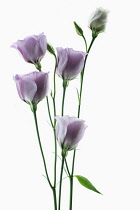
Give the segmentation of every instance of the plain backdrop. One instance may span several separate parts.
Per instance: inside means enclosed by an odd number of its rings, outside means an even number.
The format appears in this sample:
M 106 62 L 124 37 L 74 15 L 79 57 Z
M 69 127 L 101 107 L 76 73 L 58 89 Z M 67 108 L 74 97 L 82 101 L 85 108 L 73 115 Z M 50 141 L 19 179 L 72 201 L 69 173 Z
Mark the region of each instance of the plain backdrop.
M 29 35 L 38 34 L 43 32 L 47 37 L 48 42 L 55 47 L 71 47 L 76 50 L 85 50 L 84 42 L 76 33 L 72 21 L 76 21 L 83 29 L 89 45 L 91 38 L 91 32 L 87 25 L 89 17 L 94 10 L 100 6 L 110 11 L 107 25 L 106 32 L 99 35 L 94 44 L 87 60 L 86 70 L 82 100 L 81 114 L 81 118 L 85 120 L 88 127 L 84 137 L 78 147 L 75 166 L 75 174 L 79 174 L 88 178 L 93 184 L 103 195 L 97 194 L 83 187 L 74 179 L 74 193 L 73 210 L 120 210 L 129 209 L 140 210 L 140 204 L 139 200 L 140 178 L 140 79 L 140 35 L 139 24 L 140 16 L 138 0 L 129 1 L 123 0 L 114 1 L 110 0 L 58 0 L 60 1 L 53 0 L 49 1 L 45 0 L 36 1 L 30 0 L 14 0 L 12 1 L 6 0 L 1 3 L 0 22 L 1 31 L 0 36 L 0 138 L 0 209 L 5 210 L 53 210 L 53 204 L 52 193 L 45 178 L 41 175 L 44 175 L 44 170 L 35 130 L 34 121 L 29 106 L 20 100 L 13 79 L 13 75 L 17 74 L 25 74 L 35 70 L 34 66 L 25 62 L 16 50 L 9 47 L 12 43 Z M 38 119 L 42 142 L 51 179 L 53 178 L 53 161 L 54 155 L 52 130 L 48 123 L 49 119 L 47 114 L 46 101 L 44 100 L 38 104 Z M 67 91 L 65 109 L 65 113 L 73 116 L 77 116 L 77 102 L 76 87 L 79 88 L 79 77 L 71 82 Z M 52 88 L 52 78 L 54 66 L 54 58 L 47 52 L 42 62 L 42 67 L 43 71 L 50 72 L 50 91 Z M 64 178 L 63 187 L 62 210 L 68 210 L 69 188 L 69 180 Z M 57 76 L 57 114 L 60 114 L 61 101 L 62 95 L 62 81 Z M 68 156 L 69 166 L 72 155 L 71 151 Z M 58 158 L 58 169 L 61 162 Z M 59 180 L 59 169 L 58 171 L 57 180 Z

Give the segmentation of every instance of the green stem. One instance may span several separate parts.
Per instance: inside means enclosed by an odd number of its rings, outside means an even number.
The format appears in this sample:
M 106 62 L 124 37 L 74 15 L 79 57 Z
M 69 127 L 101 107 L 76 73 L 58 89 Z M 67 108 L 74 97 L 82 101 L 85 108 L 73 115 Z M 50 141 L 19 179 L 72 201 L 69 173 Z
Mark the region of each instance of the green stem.
M 56 119 L 54 118 L 54 126 L 51 128 L 53 128 L 54 138 L 55 156 L 54 161 L 54 195 L 56 200 L 56 179 L 57 173 L 56 175 L 57 169 L 56 171 L 57 167 L 57 146 L 56 131 L 55 129 L 56 125 Z M 56 75 L 57 59 L 55 55 L 54 54 L 55 59 L 55 63 L 54 76 L 54 86 L 53 101 L 54 113 L 54 117 L 56 116 L 56 106 L 55 102 L 56 90 Z M 56 206 L 56 210 L 57 210 L 57 200 L 55 204 Z
M 88 49 L 87 45 L 87 42 L 85 36 L 83 34 L 82 38 L 83 37 L 85 43 L 86 51 L 86 53 Z
M 54 209 L 57 210 L 57 203 L 56 188 L 56 174 L 57 158 L 57 143 L 55 130 L 56 120 L 54 117 L 54 123 L 53 123 L 51 115 L 49 102 L 48 95 L 46 98 L 48 111 L 50 122 L 53 129 L 54 137 L 54 142 L 55 152 L 54 167 L 54 186 L 51 185 L 52 191 L 53 189 L 54 205 Z M 56 107 L 55 103 L 56 89 L 56 80 L 55 76 L 56 74 L 57 60 L 56 55 L 54 55 L 55 59 L 55 63 L 54 76 L 54 93 L 52 97 L 53 99 L 54 115 L 55 117 L 56 115 Z M 39 65 L 35 65 L 38 70 L 41 71 L 41 64 L 37 64 Z M 43 150 L 42 151 L 43 153 Z M 45 162 L 45 159 L 44 160 Z
M 77 116 L 78 118 L 80 117 L 81 105 L 82 91 L 83 87 L 83 83 L 85 68 L 86 63 L 87 59 L 89 53 L 91 48 L 94 41 L 97 36 L 94 36 L 91 41 L 90 45 L 87 51 L 88 54 L 86 55 L 83 69 L 81 73 L 81 77 L 80 92 L 79 97 L 78 112 Z M 75 149 L 73 154 L 73 158 L 72 169 L 70 181 L 70 206 L 69 210 L 72 210 L 72 205 L 73 189 L 73 177 L 74 169 L 75 159 L 76 153 L 76 149 Z M 87 46 L 86 47 L 87 49 Z
M 56 115 L 56 106 L 55 102 L 56 90 L 56 71 L 57 63 L 57 59 L 55 55 L 54 54 L 55 60 L 55 64 L 54 75 L 53 79 L 54 77 L 54 87 L 53 100 L 54 114 L 55 117 Z M 54 129 L 56 124 L 56 119 L 54 117 Z
M 49 100 L 48 95 L 46 98 L 48 111 L 50 122 L 52 127 L 54 127 L 51 115 L 49 103 Z
M 81 78 L 80 91 L 79 98 L 78 113 L 78 119 L 80 117 L 81 103 L 82 94 L 83 84 L 84 75 L 86 62 L 91 48 L 94 41 L 96 37 L 93 37 L 89 47 L 87 51 L 88 54 L 86 55 L 83 69 L 81 73 Z
M 64 113 L 64 106 L 65 98 L 66 88 L 68 87 L 64 86 L 63 87 L 63 91 L 62 104 L 62 110 L 61 114 L 63 117 Z
M 61 167 L 60 177 L 59 190 L 59 197 L 58 210 L 60 210 L 61 204 L 61 197 L 62 183 L 63 170 L 64 168 L 65 156 L 62 156 L 62 160 Z
M 66 167 L 69 177 L 70 177 L 70 173 L 67 162 L 66 157 L 65 159 L 65 163 Z
M 36 111 L 37 110 L 33 109 L 33 113 L 35 122 L 36 129 L 38 140 L 41 153 L 43 161 L 45 171 L 46 175 L 46 177 L 51 188 L 52 190 L 53 188 L 53 187 L 51 183 L 49 178 L 47 169 L 46 164 L 46 163 L 43 151 L 41 142 L 40 137 L 38 126 L 37 118 Z
M 56 192 L 56 188 L 53 188 L 53 192 L 54 202 L 54 210 L 57 210 L 57 199 Z
M 74 169 L 75 155 L 76 154 L 75 151 L 77 150 L 74 150 L 73 160 L 72 165 L 72 171 L 70 177 L 70 197 L 69 210 L 72 210 L 72 206 L 73 196 L 73 179 Z

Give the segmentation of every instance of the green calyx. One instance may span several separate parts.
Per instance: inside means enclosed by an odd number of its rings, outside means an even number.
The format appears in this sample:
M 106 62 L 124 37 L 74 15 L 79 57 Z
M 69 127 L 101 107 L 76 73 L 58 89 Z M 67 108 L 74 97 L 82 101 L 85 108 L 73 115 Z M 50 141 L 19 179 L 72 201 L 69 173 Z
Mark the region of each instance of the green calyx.
M 32 112 L 36 112 L 37 108 L 37 104 L 35 104 L 31 103 L 30 106 Z
M 39 62 L 35 64 L 36 69 L 40 71 L 41 71 L 41 63 Z
M 69 81 L 64 79 L 63 80 L 63 87 L 66 88 L 68 87 L 69 83 Z
M 61 153 L 62 157 L 66 157 L 68 155 L 68 151 L 64 149 L 62 149 Z

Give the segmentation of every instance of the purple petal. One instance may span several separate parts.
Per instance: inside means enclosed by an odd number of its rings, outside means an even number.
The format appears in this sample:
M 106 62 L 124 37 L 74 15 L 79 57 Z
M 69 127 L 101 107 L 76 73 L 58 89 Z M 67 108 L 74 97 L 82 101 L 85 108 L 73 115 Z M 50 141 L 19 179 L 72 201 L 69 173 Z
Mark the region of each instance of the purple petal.
M 39 35 L 30 36 L 26 38 L 23 40 L 19 40 L 10 47 L 12 47 L 16 48 L 21 54 L 26 62 L 32 63 L 36 64 L 36 63 L 40 62 L 40 61 L 44 56 L 46 52 L 47 48 L 47 42 L 46 37 L 43 33 Z
M 58 140 L 59 145 L 62 146 L 63 142 L 67 132 L 67 127 L 68 123 L 69 119 L 68 121 L 68 116 L 60 117 L 61 116 L 56 116 L 55 119 L 57 120 L 56 129 L 56 136 Z
M 69 80 L 74 79 L 83 69 L 85 57 L 87 53 L 82 52 L 73 50 L 72 48 L 67 48 L 65 49 L 61 48 L 57 48 L 58 59 L 57 74 L 63 78 Z
M 37 90 L 37 86 L 35 82 L 29 79 L 24 79 L 22 78 L 18 75 L 16 75 L 14 79 L 15 79 L 16 84 L 18 92 L 19 95 L 21 99 L 29 103 L 31 103 L 32 102 Z
M 84 60 L 87 53 L 76 51 L 72 50 L 74 49 L 69 49 L 67 53 L 68 53 L 68 60 L 66 68 L 63 73 L 65 78 L 71 79 L 75 78 L 83 69 L 84 65 Z
M 83 120 L 77 120 L 72 122 L 68 125 L 67 129 L 66 138 L 65 136 L 64 144 L 64 148 L 68 148 L 68 150 L 70 150 L 74 148 L 76 148 L 76 147 L 81 139 L 83 138 L 84 133 L 87 126 L 85 124 Z
M 40 60 L 43 58 L 47 50 L 47 41 L 46 37 L 43 33 L 39 35 L 38 38 L 39 46 L 39 50 Z
M 63 75 L 63 71 L 64 71 L 68 61 L 68 56 L 66 52 L 66 49 L 64 49 L 60 47 L 58 47 L 57 49 L 56 47 L 58 58 L 58 65 L 56 71 L 59 76 L 62 76 Z
M 48 91 L 49 87 L 48 76 L 49 73 L 39 72 L 36 71 L 25 75 L 23 75 L 24 80 L 25 79 L 27 78 L 35 82 L 36 86 L 37 86 L 37 90 L 33 100 L 33 102 L 37 103 L 47 96 Z

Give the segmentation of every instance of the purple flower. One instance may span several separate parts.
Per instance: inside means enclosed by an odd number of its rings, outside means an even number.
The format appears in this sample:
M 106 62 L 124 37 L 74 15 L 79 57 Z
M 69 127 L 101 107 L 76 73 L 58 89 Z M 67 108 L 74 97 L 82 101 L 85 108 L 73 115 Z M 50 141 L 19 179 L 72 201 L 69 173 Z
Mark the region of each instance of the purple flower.
M 48 91 L 48 73 L 40 72 L 36 72 L 37 71 L 27 74 L 20 76 L 22 75 L 16 75 L 14 78 L 14 79 L 16 83 L 17 90 L 19 95 L 22 100 L 29 104 L 37 104 L 47 95 Z
M 64 49 L 60 47 L 59 47 L 55 49 L 57 49 L 57 59 L 58 63 L 56 71 L 57 74 L 65 80 L 71 80 L 73 79 L 83 70 L 85 57 L 87 54 L 88 53 L 73 50 L 72 48 L 68 48 Z
M 62 117 L 58 116 L 55 117 L 57 121 L 56 130 L 56 136 L 59 144 L 62 149 L 63 150 L 67 151 L 72 150 L 76 148 L 80 140 L 83 138 L 86 127 L 87 127 L 83 120 L 81 120 L 78 118 L 74 117 L 70 117 L 66 115 Z
M 19 40 L 15 43 L 13 43 L 11 47 L 15 48 L 20 52 L 23 57 L 25 61 L 31 63 L 36 64 L 40 63 L 41 60 L 44 56 L 46 52 L 47 48 L 47 43 L 46 36 L 42 33 L 38 35 L 29 36 L 23 40 Z

